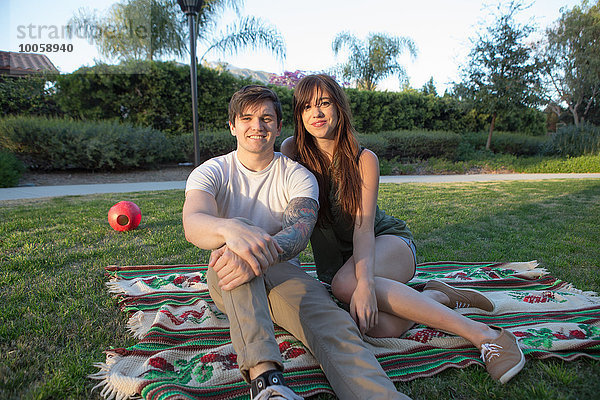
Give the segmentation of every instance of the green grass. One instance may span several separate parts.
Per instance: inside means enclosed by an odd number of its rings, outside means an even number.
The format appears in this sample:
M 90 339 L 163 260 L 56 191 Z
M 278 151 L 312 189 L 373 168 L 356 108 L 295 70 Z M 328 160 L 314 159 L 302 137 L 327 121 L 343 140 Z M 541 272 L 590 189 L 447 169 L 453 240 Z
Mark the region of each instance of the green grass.
M 181 224 L 182 190 L 131 194 L 100 195 L 3 202 L 0 210 L 0 399 L 78 399 L 99 398 L 98 391 L 90 392 L 95 383 L 86 377 L 97 370 L 92 364 L 106 359 L 102 351 L 113 346 L 130 346 L 135 342 L 126 331 L 126 319 L 105 287 L 104 267 L 108 265 L 165 264 L 207 262 L 207 252 L 199 251 L 185 241 Z M 381 185 L 380 207 L 408 222 L 415 235 L 420 262 L 443 260 L 478 261 L 525 261 L 536 259 L 553 274 L 585 290 L 600 291 L 600 180 L 554 180 L 542 181 L 441 184 Z M 401 390 L 416 399 L 539 399 L 595 398 L 600 391 L 600 362 L 585 359 L 571 362 L 529 360 L 522 372 L 505 386 L 495 384 L 481 367 L 445 371 L 435 376 L 397 385 Z M 112 230 L 107 223 L 107 210 L 119 200 L 131 200 L 139 205 L 143 214 L 141 226 L 135 231 L 120 233 Z M 304 250 L 302 260 L 311 261 L 310 250 Z
M 452 161 L 444 159 L 434 158 L 412 163 L 402 163 L 395 160 L 391 161 L 380 159 L 381 175 L 399 174 L 403 175 L 422 174 L 463 174 L 476 172 L 485 173 L 497 172 L 503 173 L 600 173 L 600 155 L 592 155 L 576 157 L 548 157 L 542 156 L 520 157 L 504 154 L 483 153 L 470 159 L 462 161 Z

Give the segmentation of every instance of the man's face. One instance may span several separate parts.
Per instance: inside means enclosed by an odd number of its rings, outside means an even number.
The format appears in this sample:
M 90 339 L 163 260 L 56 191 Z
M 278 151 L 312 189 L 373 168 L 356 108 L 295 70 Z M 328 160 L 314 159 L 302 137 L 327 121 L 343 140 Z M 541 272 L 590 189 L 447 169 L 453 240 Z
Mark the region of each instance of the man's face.
M 281 127 L 281 123 L 277 124 L 277 116 L 273 102 L 268 100 L 248 107 L 239 115 L 235 116 L 235 125 L 230 124 L 231 134 L 237 137 L 238 151 L 256 154 L 262 154 L 266 152 L 273 152 L 275 139 L 280 135 Z

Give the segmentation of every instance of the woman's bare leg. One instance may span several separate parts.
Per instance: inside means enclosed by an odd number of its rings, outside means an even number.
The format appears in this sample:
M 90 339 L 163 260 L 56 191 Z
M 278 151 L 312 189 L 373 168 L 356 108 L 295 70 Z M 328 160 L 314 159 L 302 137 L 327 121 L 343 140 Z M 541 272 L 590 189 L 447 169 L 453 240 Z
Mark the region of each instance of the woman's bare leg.
M 413 277 L 415 266 L 414 259 L 411 249 L 402 239 L 389 235 L 385 235 L 375 238 L 375 244 L 376 248 L 374 269 L 376 293 L 381 323 L 366 333 L 378 337 L 386 336 L 393 337 L 398 336 L 411 327 L 415 322 L 456 334 L 470 341 L 479 348 L 482 343 L 498 336 L 498 332 L 481 323 L 468 319 L 442 304 L 448 298 L 442 293 L 434 291 L 419 292 L 404 284 Z M 349 303 L 357 283 L 354 270 L 354 261 L 351 257 L 338 272 L 332 282 L 332 290 L 334 295 L 343 302 Z

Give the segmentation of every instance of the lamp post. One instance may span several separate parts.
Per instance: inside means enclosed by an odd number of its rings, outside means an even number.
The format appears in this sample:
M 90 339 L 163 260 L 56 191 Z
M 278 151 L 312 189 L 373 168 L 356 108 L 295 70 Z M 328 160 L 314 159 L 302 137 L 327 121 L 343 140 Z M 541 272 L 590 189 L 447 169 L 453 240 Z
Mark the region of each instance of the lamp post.
M 204 0 L 176 0 L 183 12 L 187 15 L 190 35 L 190 52 L 191 56 L 190 71 L 191 84 L 192 104 L 193 127 L 194 139 L 195 166 L 200 165 L 199 137 L 198 130 L 198 119 L 197 96 L 197 73 L 196 50 L 196 40 L 197 36 L 196 29 L 196 17 L 198 16 Z

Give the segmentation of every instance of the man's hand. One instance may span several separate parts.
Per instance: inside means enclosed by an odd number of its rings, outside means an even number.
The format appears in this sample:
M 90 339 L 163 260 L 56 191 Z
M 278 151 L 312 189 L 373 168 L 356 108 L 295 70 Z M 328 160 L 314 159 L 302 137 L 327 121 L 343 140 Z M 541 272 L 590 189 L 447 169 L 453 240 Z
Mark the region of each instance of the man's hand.
M 255 274 L 254 270 L 245 261 L 229 248 L 226 244 L 225 246 L 213 251 L 211 255 L 208 267 L 213 269 L 216 272 L 219 279 L 219 287 L 223 290 L 232 290 L 244 283 L 248 282 L 260 274 Z
M 279 254 L 283 251 L 277 242 L 265 231 L 262 228 L 252 225 L 250 221 L 240 218 L 236 218 L 231 221 L 225 241 L 228 248 L 239 257 L 254 271 L 255 276 L 259 276 L 269 267 L 279 262 Z
M 278 262 L 281 249 L 278 244 L 265 230 L 258 227 L 248 220 L 243 218 L 218 218 L 218 209 L 216 201 L 212 194 L 199 190 L 191 190 L 186 193 L 186 198 L 183 209 L 183 220 L 186 239 L 201 249 L 214 249 L 226 245 L 250 265 L 257 275 L 270 266 Z

